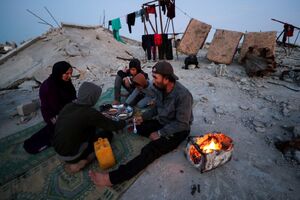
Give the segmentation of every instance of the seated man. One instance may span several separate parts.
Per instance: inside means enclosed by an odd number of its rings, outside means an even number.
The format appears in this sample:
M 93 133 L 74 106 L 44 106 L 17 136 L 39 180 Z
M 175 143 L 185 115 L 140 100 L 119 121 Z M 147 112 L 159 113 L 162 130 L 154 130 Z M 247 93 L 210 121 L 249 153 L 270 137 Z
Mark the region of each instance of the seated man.
M 139 60 L 137 59 L 132 59 L 129 64 L 129 69 L 125 68 L 124 70 L 119 70 L 116 77 L 114 87 L 114 100 L 113 104 L 119 104 L 121 99 L 121 88 L 122 86 L 127 90 L 129 94 L 133 91 L 135 87 L 133 83 L 132 84 L 132 79 L 135 75 L 139 73 L 143 73 L 147 80 L 148 76 L 147 73 L 143 72 L 143 71 L 141 68 L 141 64 Z
M 66 105 L 59 114 L 56 123 L 53 142 L 53 146 L 60 159 L 66 163 L 65 169 L 69 172 L 76 173 L 84 167 L 95 157 L 93 144 L 97 139 L 98 137 L 107 138 L 111 141 L 113 134 L 109 131 L 113 131 L 121 129 L 126 125 L 125 121 L 114 121 L 106 117 L 97 110 L 93 108 L 101 94 L 102 91 L 100 87 L 90 82 L 84 82 L 80 87 L 78 93 L 78 99 L 73 102 Z M 100 135 L 96 135 L 96 128 L 100 128 L 104 130 Z
M 131 178 L 136 175 L 156 159 L 178 147 L 178 145 L 190 134 L 190 127 L 193 120 L 192 108 L 193 98 L 190 92 L 183 85 L 176 81 L 179 78 L 174 74 L 173 69 L 170 63 L 163 61 L 164 62 L 159 62 L 152 68 L 153 83 L 159 90 L 156 100 L 156 114 L 153 118 L 148 120 L 144 117 L 145 115 L 135 118 L 138 125 L 137 128 L 137 133 L 143 136 L 149 137 L 152 141 L 145 145 L 142 149 L 140 154 L 126 164 L 120 165 L 119 168 L 108 173 L 98 173 L 90 170 L 89 175 L 96 186 L 109 186 L 120 183 Z
M 155 92 L 158 92 L 155 88 L 152 83 L 152 81 L 147 80 L 144 75 L 145 74 L 139 73 L 134 77 L 132 81 L 135 86 L 135 88 L 133 91 L 126 100 L 125 103 L 126 104 L 132 106 L 136 106 L 139 108 L 144 108 L 150 105 L 154 104 L 155 98 Z

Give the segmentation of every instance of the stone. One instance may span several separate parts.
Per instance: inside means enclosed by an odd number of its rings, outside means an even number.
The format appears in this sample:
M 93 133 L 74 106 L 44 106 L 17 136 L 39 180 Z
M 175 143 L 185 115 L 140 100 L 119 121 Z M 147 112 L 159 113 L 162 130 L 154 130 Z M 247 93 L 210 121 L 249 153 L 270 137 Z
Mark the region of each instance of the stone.
M 204 117 L 204 119 L 205 123 L 210 124 L 214 124 L 215 123 L 212 118 L 206 117 Z
M 244 33 L 240 32 L 232 31 L 220 29 L 217 29 L 215 33 L 212 41 L 208 50 L 207 57 L 209 60 L 218 63 L 227 64 L 231 64 L 234 56 L 237 50 L 238 45 L 240 40 Z
M 296 138 L 300 138 L 300 126 L 295 126 L 293 130 L 294 137 Z
M 240 105 L 239 108 L 242 110 L 246 111 L 250 109 L 249 106 L 244 105 Z
M 300 162 L 300 151 L 296 150 L 294 153 L 294 158 L 299 164 Z
M 36 111 L 37 111 L 37 110 L 40 106 L 39 102 L 37 101 L 32 101 L 34 102 L 29 102 L 21 104 L 22 105 L 17 106 L 17 111 L 19 115 L 24 116 L 28 115 Z
M 202 22 L 195 19 L 191 19 L 186 29 L 177 49 L 180 52 L 189 55 L 196 55 L 201 48 L 202 48 L 209 33 L 212 26 Z

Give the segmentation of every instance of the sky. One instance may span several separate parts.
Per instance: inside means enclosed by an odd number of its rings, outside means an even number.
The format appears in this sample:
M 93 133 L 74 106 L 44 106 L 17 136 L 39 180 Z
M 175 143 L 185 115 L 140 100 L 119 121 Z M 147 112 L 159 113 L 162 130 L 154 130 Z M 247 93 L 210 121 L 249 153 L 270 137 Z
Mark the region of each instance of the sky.
M 105 25 L 107 28 L 108 20 L 120 17 L 122 26 L 120 34 L 127 37 L 141 41 L 141 37 L 144 33 L 144 29 L 141 20 L 137 18 L 130 34 L 126 22 L 126 15 L 130 13 L 141 9 L 142 4 L 150 1 L 138 0 L 125 0 L 127 1 L 115 0 L 1 0 L 0 7 L 0 43 L 5 43 L 5 41 L 14 41 L 18 44 L 22 41 L 32 39 L 46 32 L 50 27 L 40 23 L 41 21 L 25 10 L 28 9 L 36 14 L 48 22 L 57 27 L 56 23 L 52 19 L 44 7 L 47 8 L 58 22 L 62 22 L 86 25 L 102 25 L 105 15 Z M 180 33 L 184 32 L 191 18 L 213 25 L 207 41 L 211 40 L 216 29 L 223 29 L 244 32 L 275 31 L 279 34 L 283 28 L 283 24 L 270 20 L 272 18 L 289 23 L 300 28 L 300 1 L 296 0 L 199 0 L 176 0 L 176 17 L 173 19 L 175 32 Z M 294 33 L 294 37 L 289 40 L 293 43 L 298 33 L 298 29 Z M 170 25 L 169 31 L 171 34 L 172 30 Z M 298 38 L 298 45 L 300 42 L 300 38 Z M 149 24 L 147 29 L 150 30 Z

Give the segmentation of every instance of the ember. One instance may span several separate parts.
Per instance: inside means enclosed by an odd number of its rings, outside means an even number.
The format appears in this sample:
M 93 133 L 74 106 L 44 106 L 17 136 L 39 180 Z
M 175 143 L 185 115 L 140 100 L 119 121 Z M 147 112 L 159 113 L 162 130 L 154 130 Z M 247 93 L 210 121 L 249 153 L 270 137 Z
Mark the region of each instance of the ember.
M 194 166 L 200 169 L 202 172 L 210 170 L 229 161 L 231 157 L 233 149 L 232 139 L 224 134 L 222 133 L 209 133 L 203 136 L 199 136 L 189 137 L 189 141 L 186 148 L 186 154 L 187 158 L 191 163 Z

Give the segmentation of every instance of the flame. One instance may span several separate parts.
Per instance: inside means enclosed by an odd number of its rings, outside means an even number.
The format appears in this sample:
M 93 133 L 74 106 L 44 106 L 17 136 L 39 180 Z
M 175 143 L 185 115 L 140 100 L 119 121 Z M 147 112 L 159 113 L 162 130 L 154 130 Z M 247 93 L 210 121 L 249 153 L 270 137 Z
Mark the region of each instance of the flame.
M 209 133 L 201 137 L 196 138 L 195 143 L 197 143 L 202 153 L 207 154 L 211 153 L 214 151 L 224 150 L 228 150 L 233 147 L 232 143 L 232 139 L 224 134 L 220 133 L 212 134 L 213 133 Z M 191 145 L 189 151 L 191 160 L 195 161 L 193 162 L 195 163 L 199 163 L 201 160 L 201 155 L 193 145 Z
M 221 150 L 222 148 L 222 144 L 219 142 L 214 138 L 212 138 L 208 144 L 204 144 L 200 145 L 200 149 L 205 153 L 211 153 L 215 150 Z

